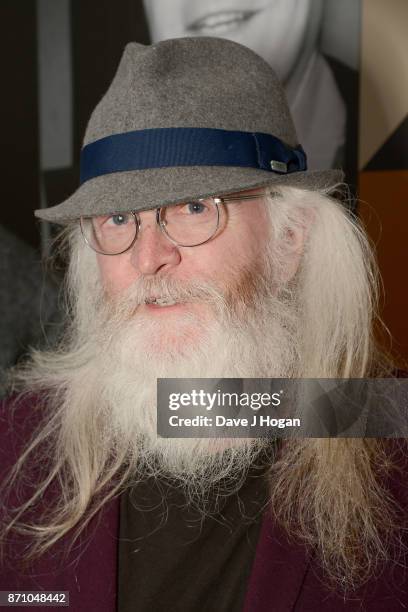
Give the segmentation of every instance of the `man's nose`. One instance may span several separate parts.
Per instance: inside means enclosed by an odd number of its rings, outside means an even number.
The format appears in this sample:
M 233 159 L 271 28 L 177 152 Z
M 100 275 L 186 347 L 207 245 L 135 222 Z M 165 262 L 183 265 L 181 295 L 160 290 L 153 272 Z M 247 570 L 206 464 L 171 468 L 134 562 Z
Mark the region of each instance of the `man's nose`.
M 166 237 L 156 222 L 156 211 L 144 211 L 139 214 L 140 225 L 136 241 L 131 251 L 131 263 L 141 275 L 155 274 L 167 266 L 174 266 L 179 264 L 181 258 L 179 248 Z

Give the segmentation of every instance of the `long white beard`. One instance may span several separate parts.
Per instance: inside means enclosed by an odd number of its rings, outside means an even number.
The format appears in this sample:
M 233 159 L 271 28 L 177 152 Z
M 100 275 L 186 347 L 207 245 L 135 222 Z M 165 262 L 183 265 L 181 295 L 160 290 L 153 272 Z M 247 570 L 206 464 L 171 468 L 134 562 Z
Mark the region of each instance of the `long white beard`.
M 69 401 L 82 407 L 76 417 L 94 421 L 94 439 L 100 438 L 106 450 L 126 459 L 136 480 L 142 476 L 164 474 L 174 479 L 185 488 L 187 496 L 200 506 L 213 484 L 227 491 L 236 490 L 257 456 L 272 444 L 267 439 L 161 438 L 156 433 L 157 416 L 156 405 L 157 378 L 252 378 L 293 376 L 297 366 L 297 351 L 296 316 L 291 297 L 275 297 L 270 289 L 270 281 L 255 271 L 234 280 L 224 292 L 214 285 L 206 283 L 185 283 L 162 279 L 141 279 L 117 299 L 100 294 L 88 301 L 91 311 L 90 322 L 81 354 L 86 362 Z M 208 316 L 199 316 L 193 307 L 188 315 L 172 315 L 170 323 L 165 316 L 153 317 L 138 307 L 150 295 L 163 295 L 173 300 L 205 304 Z

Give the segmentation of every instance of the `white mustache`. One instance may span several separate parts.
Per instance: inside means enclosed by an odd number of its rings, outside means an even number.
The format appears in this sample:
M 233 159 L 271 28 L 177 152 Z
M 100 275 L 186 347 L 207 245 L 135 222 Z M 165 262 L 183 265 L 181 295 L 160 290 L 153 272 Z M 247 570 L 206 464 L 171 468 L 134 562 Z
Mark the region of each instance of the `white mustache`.
M 170 302 L 202 302 L 219 303 L 224 300 L 223 292 L 212 283 L 201 281 L 184 281 L 162 277 L 163 278 L 145 278 L 141 277 L 125 290 L 118 299 L 118 305 L 126 304 L 125 303 L 134 307 L 159 300 Z

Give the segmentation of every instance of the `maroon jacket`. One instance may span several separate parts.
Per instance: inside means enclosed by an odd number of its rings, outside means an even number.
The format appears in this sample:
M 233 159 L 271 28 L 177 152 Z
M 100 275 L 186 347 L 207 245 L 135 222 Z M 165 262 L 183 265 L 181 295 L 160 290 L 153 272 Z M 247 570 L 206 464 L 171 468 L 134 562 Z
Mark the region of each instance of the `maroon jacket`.
M 333 594 L 326 588 L 312 552 L 308 554 L 303 546 L 289 541 L 283 531 L 272 520 L 267 511 L 264 517 L 247 591 L 244 612 L 317 612 L 355 611 L 384 612 L 408 610 L 408 569 L 404 569 L 404 558 L 400 558 L 398 564 L 389 564 L 378 579 L 373 579 L 357 592 L 344 601 L 340 594 Z M 29 590 L 70 591 L 70 609 L 76 612 L 115 612 L 117 604 L 117 583 L 119 516 L 119 499 L 105 505 L 98 516 L 93 519 L 62 568 L 57 551 L 65 545 L 62 540 L 53 553 L 45 555 L 25 574 L 7 566 L 0 567 L 0 590 Z M 4 474 L 20 452 L 22 442 L 27 439 L 27 432 L 33 425 L 29 402 L 25 402 L 18 410 L 12 423 L 6 403 L 0 415 L 1 461 L 1 470 Z M 408 487 L 406 479 L 391 482 L 391 486 L 401 505 L 408 509 Z M 24 610 L 28 608 L 19 607 L 13 609 Z M 62 609 L 50 606 L 50 610 Z

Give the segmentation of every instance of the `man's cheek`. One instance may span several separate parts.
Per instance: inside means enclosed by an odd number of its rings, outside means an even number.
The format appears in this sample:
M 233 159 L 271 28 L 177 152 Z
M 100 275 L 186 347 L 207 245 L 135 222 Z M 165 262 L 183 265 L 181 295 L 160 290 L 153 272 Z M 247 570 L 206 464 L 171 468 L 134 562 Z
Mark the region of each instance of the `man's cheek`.
M 127 269 L 118 262 L 114 262 L 102 263 L 100 267 L 100 275 L 102 283 L 107 294 L 113 297 L 121 293 L 130 287 L 137 277 L 135 274 L 131 274 Z

